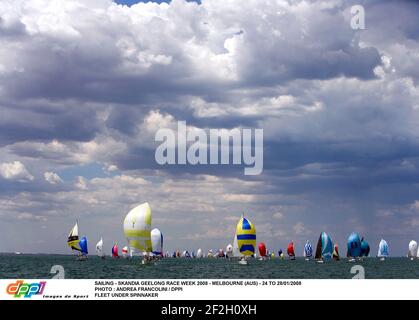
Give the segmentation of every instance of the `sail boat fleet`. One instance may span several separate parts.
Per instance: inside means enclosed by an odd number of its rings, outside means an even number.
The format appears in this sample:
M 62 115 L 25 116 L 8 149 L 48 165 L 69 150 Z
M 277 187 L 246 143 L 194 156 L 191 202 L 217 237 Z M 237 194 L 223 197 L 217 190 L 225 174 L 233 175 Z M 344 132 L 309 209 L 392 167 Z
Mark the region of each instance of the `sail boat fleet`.
M 137 255 L 142 257 L 142 264 L 150 264 L 164 257 L 185 258 L 225 258 L 230 259 L 237 258 L 240 264 L 246 265 L 250 259 L 259 255 L 259 260 L 265 260 L 275 257 L 275 253 L 269 252 L 264 242 L 256 244 L 256 227 L 243 213 L 236 226 L 236 230 L 233 240 L 233 244 L 228 244 L 225 250 L 221 249 L 215 253 L 210 249 L 206 256 L 202 249 L 189 253 L 186 249 L 182 254 L 178 251 L 171 254 L 163 252 L 163 233 L 157 228 L 152 229 L 152 217 L 151 208 L 148 203 L 143 203 L 130 210 L 124 219 L 123 226 L 125 236 L 128 244 L 122 248 L 122 258 L 129 259 Z M 315 248 L 315 253 L 311 242 L 307 240 L 304 246 L 304 259 L 308 261 L 313 260 L 313 253 L 315 262 L 340 261 L 339 247 L 326 232 L 321 232 Z M 349 262 L 359 261 L 370 255 L 370 247 L 367 241 L 354 232 L 347 239 L 347 258 Z M 77 261 L 85 261 L 88 256 L 88 244 L 86 235 L 80 238 L 78 220 L 68 235 L 67 244 L 76 255 Z M 383 238 L 379 244 L 377 256 L 382 262 L 389 257 L 389 245 Z M 418 242 L 412 240 L 408 247 L 408 259 L 413 260 L 419 258 Z M 100 258 L 105 259 L 106 255 L 103 249 L 104 242 L 102 237 L 96 245 L 96 252 Z M 286 251 L 290 260 L 296 260 L 294 241 L 290 241 Z M 118 245 L 116 241 L 112 247 L 110 256 L 114 259 L 120 259 Z M 285 259 L 282 249 L 278 251 L 278 258 Z
M 126 216 L 123 224 L 125 236 L 128 244 L 121 249 L 122 258 L 131 258 L 136 254 L 142 255 L 143 259 L 143 263 L 152 262 L 163 256 L 163 235 L 160 230 L 156 228 L 151 231 L 151 224 L 152 220 L 151 209 L 148 203 L 144 203 L 132 209 Z M 71 250 L 76 252 L 77 260 L 86 260 L 88 255 L 87 237 L 79 238 L 78 220 L 68 235 L 67 243 Z M 102 237 L 96 245 L 96 249 L 97 255 L 104 260 L 106 256 L 103 249 L 104 242 Z M 120 259 L 118 244 L 116 241 L 111 248 L 111 257 L 114 259 Z

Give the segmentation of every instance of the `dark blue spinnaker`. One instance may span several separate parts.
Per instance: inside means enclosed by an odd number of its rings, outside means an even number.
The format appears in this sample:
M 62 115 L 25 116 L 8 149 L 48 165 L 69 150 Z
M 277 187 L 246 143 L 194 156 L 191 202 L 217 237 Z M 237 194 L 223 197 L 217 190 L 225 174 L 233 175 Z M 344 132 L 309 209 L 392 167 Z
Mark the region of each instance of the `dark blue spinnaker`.
M 362 238 L 361 241 L 361 256 L 364 257 L 368 257 L 370 252 L 370 247 L 368 242 Z
M 357 233 L 353 232 L 349 237 L 348 239 L 347 246 L 347 256 L 349 257 L 356 258 L 361 256 L 361 241 L 360 237 Z
M 86 237 L 82 237 L 79 242 L 79 247 L 80 245 L 81 252 L 83 255 L 87 255 L 88 253 L 87 239 Z

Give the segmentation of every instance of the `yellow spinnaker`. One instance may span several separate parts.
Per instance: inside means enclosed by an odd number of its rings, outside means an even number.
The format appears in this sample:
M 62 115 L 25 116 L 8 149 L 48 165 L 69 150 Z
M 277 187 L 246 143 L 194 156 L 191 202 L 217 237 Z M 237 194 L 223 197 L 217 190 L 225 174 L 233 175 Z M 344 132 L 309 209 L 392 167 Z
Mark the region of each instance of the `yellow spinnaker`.
M 130 211 L 125 218 L 124 223 L 124 233 L 127 239 L 129 246 L 138 250 L 145 252 L 152 252 L 151 239 L 151 209 L 148 203 L 143 203 Z

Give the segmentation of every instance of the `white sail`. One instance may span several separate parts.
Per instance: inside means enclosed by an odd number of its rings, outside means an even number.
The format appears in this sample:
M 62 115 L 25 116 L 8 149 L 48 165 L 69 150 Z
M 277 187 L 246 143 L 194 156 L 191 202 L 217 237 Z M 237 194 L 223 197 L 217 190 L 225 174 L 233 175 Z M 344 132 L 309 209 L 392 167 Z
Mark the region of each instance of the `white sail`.
M 226 248 L 226 253 L 229 257 L 233 256 L 233 246 L 230 244 L 228 244 Z
M 70 232 L 68 237 L 70 238 L 71 237 L 78 237 L 78 224 L 76 221 L 76 223 Z
M 101 238 L 99 242 L 96 245 L 96 249 L 98 256 L 102 257 L 103 255 L 103 239 Z
M 152 253 L 155 255 L 163 255 L 163 236 L 160 230 L 156 228 L 151 231 L 151 235 Z
M 416 241 L 412 240 L 409 244 L 409 248 L 408 255 L 410 258 L 416 257 L 417 256 L 418 248 L 418 243 Z
M 196 256 L 198 258 L 203 258 L 203 252 L 201 248 L 200 247 L 197 251 Z
M 242 256 L 238 247 L 237 237 L 236 233 L 234 236 L 232 252 L 233 252 L 233 256 L 236 257 L 240 257 Z
M 390 256 L 389 255 L 389 248 L 387 243 L 383 238 L 380 242 L 378 252 L 378 257 L 382 258 Z
M 135 249 L 141 252 L 152 252 L 151 239 L 151 209 L 148 203 L 143 203 L 130 211 L 125 218 L 124 223 L 124 232 L 128 242 L 130 249 Z

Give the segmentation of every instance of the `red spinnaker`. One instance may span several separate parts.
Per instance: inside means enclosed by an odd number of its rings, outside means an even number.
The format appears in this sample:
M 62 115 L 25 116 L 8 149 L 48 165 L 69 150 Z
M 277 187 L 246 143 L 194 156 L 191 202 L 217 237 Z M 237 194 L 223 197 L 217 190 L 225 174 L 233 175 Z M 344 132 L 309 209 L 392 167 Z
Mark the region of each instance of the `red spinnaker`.
M 259 243 L 258 247 L 260 256 L 262 257 L 266 256 L 266 247 L 264 243 L 262 242 L 263 243 Z
M 114 257 L 118 257 L 118 247 L 116 243 L 112 248 L 112 256 Z
M 291 257 L 294 257 L 295 255 L 294 248 L 294 244 L 292 241 L 288 246 L 287 250 L 287 254 Z

